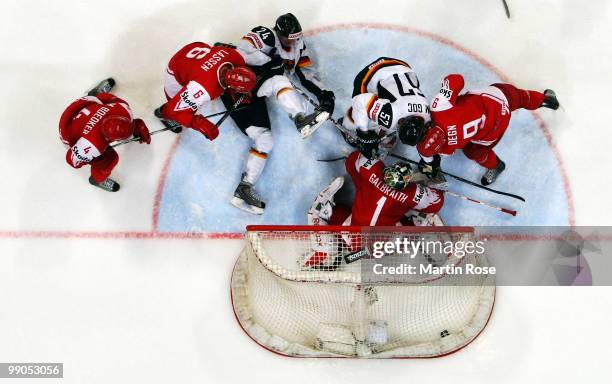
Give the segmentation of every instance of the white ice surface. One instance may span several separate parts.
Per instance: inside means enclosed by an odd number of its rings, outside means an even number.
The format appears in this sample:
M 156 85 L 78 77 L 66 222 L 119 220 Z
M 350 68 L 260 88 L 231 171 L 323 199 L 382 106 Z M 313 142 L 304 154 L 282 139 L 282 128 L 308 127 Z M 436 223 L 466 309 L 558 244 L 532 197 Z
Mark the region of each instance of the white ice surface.
M 554 87 L 564 106 L 559 113 L 544 111 L 539 114 L 548 123 L 568 174 L 578 225 L 608 225 L 610 221 L 607 96 L 611 84 L 608 68 L 612 52 L 612 14 L 608 1 L 509 1 L 513 18 L 506 21 L 500 2 L 384 1 L 317 2 L 173 1 L 4 1 L 0 2 L 0 101 L 0 172 L 4 184 L 0 206 L 0 361 L 64 361 L 66 383 L 156 382 L 310 382 L 359 383 L 387 381 L 436 382 L 600 382 L 609 381 L 610 343 L 609 320 L 612 316 L 608 288 L 500 288 L 491 324 L 474 345 L 446 359 L 419 361 L 381 361 L 295 360 L 280 358 L 263 351 L 242 334 L 234 320 L 229 301 L 229 275 L 241 247 L 240 240 L 30 238 L 27 231 L 112 231 L 151 231 L 155 194 L 163 163 L 176 137 L 159 135 L 150 147 L 134 145 L 121 148 L 116 177 L 123 182 L 121 193 L 110 195 L 86 184 L 87 170 L 74 171 L 62 162 L 65 150 L 57 138 L 56 123 L 63 108 L 87 87 L 109 73 L 118 79 L 117 93 L 127 99 L 152 128 L 159 128 L 150 111 L 163 99 L 159 77 L 171 53 L 183 43 L 198 39 L 232 41 L 249 26 L 272 23 L 277 14 L 293 10 L 308 30 L 340 23 L 385 23 L 406 26 L 447 38 L 483 57 L 519 85 L 536 89 Z M 536 180 L 542 172 L 536 163 L 523 170 Z

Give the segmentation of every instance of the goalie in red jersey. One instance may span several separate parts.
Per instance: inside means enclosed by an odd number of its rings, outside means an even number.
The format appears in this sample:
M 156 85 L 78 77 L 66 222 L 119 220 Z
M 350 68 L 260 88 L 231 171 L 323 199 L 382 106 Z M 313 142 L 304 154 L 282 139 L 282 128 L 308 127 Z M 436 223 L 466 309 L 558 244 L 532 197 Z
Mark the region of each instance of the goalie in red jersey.
M 436 177 L 440 168 L 440 155 L 452 155 L 456 149 L 461 149 L 467 157 L 487 169 L 481 180 L 481 184 L 486 185 L 492 184 L 505 169 L 505 163 L 494 153 L 494 148 L 501 140 L 509 125 L 511 112 L 521 108 L 531 110 L 543 107 L 555 110 L 560 106 L 554 92 L 550 89 L 543 92 L 521 89 L 509 84 L 494 84 L 481 90 L 473 90 L 460 95 L 464 85 L 464 78 L 458 74 L 452 74 L 444 77 L 439 94 L 432 100 L 431 107 L 432 125 L 418 142 L 417 149 L 421 157 L 420 171 L 432 178 Z
M 354 151 L 346 160 L 345 167 L 355 186 L 356 192 L 352 207 L 334 203 L 334 196 L 343 185 L 344 177 L 337 177 L 318 195 L 308 213 L 308 225 L 383 226 L 414 225 L 424 226 L 444 225 L 438 214 L 444 203 L 444 195 L 442 191 L 412 182 L 415 174 L 408 163 L 399 162 L 391 166 L 387 166 L 377 158 L 370 159 L 358 151 Z M 312 252 L 305 258 L 303 266 L 307 268 L 329 267 L 338 263 L 337 257 L 338 235 L 326 234 L 313 237 Z M 351 236 L 343 236 L 343 241 L 353 252 L 361 247 Z

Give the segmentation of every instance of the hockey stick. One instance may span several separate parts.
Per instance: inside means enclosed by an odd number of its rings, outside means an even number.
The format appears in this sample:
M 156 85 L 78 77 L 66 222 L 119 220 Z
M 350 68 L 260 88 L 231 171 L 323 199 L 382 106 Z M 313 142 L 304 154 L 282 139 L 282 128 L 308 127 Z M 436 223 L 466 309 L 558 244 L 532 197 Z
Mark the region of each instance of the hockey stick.
M 525 202 L 524 198 L 518 195 L 513 194 L 506 192 L 496 190 L 476 183 L 456 175 L 440 170 L 439 172 L 444 175 L 451 177 L 457 180 L 468 184 L 478 188 L 486 190 L 493 193 L 502 195 L 517 199 Z M 419 165 L 419 162 L 391 153 L 388 153 L 388 156 L 404 161 L 406 161 L 412 164 Z
M 322 162 L 334 162 L 347 159 L 346 155 L 341 157 L 334 158 L 328 159 L 317 159 L 317 161 Z
M 220 126 L 231 114 L 232 113 L 237 110 L 239 106 L 246 97 L 246 95 L 242 94 L 226 112 L 225 110 L 225 112 L 221 118 L 216 124 L 217 127 L 221 127 Z
M 524 198 L 518 195 L 513 194 L 506 192 L 496 190 L 476 183 L 456 175 L 440 170 L 440 173 L 444 174 L 457 180 L 468 184 L 488 191 L 494 193 L 503 195 L 517 199 L 525 202 Z M 388 156 L 414 164 L 419 166 L 419 162 L 391 153 L 387 152 L 386 153 Z M 337 121 L 332 118 L 328 120 L 332 121 L 339 130 L 347 134 L 352 134 Z M 339 159 L 319 160 L 320 161 L 326 162 L 337 161 L 342 158 L 337 158 Z M 388 134 L 395 134 L 394 130 Z M 383 137 L 381 140 L 385 138 Z
M 499 211 L 510 215 L 515 216 L 517 215 L 517 211 L 501 207 L 496 206 L 491 204 L 474 199 L 470 197 L 458 194 L 447 190 L 444 193 L 461 199 L 479 204 Z
M 133 138 L 124 140 L 111 145 L 111 147 L 115 147 L 123 145 L 132 142 L 139 141 L 140 139 L 135 137 Z M 221 111 L 223 112 L 219 112 L 204 116 L 202 117 L 206 118 L 209 118 L 217 116 L 224 114 L 225 114 L 229 111 Z M 167 127 L 162 129 L 160 129 L 149 133 L 152 136 L 159 133 L 170 130 L 171 129 Z M 233 109 L 233 111 L 239 110 L 245 108 L 244 106 L 242 107 L 238 107 Z M 221 125 L 221 120 L 220 119 L 218 123 L 217 121 L 217 126 Z
M 506 0 L 502 0 L 506 15 L 509 20 L 510 18 L 510 11 Z
M 138 141 L 141 139 L 138 137 L 132 137 L 134 138 L 123 140 L 111 145 L 113 148 L 127 144 L 133 142 Z M 169 130 L 169 128 L 164 128 L 151 132 L 150 131 L 150 136 Z

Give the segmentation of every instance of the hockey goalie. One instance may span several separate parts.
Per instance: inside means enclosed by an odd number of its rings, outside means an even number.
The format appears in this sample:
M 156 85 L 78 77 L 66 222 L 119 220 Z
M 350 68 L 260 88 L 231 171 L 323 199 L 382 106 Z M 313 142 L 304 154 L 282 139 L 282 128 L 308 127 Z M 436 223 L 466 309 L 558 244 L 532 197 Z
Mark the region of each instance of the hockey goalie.
M 444 195 L 442 191 L 416 182 L 420 175 L 412 170 L 408 163 L 399 162 L 387 167 L 380 159 L 367 157 L 359 151 L 353 151 L 345 162 L 345 167 L 356 188 L 356 194 L 351 207 L 340 204 L 335 204 L 334 197 L 344 183 L 344 177 L 337 177 L 319 193 L 308 213 L 308 224 L 316 226 L 327 225 L 360 226 L 399 226 L 406 225 L 429 226 L 445 225 L 438 214 L 444 203 Z M 302 268 L 335 269 L 341 261 L 339 255 L 359 251 L 363 246 L 358 237 L 352 237 L 348 235 L 327 234 L 313 235 L 311 242 L 312 251 L 304 257 Z

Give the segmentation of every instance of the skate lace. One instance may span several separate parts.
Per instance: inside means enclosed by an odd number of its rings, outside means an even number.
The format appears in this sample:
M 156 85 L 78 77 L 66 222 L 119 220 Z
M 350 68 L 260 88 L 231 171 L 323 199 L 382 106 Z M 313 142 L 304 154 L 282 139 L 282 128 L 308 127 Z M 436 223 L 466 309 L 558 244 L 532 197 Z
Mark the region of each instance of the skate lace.
M 261 199 L 259 195 L 255 192 L 253 188 L 249 186 L 250 187 L 245 188 L 246 194 L 251 198 L 254 200 L 259 201 L 261 201 Z
M 115 182 L 110 179 L 107 179 L 100 184 L 100 185 L 106 188 L 111 189 L 112 189 L 115 183 Z
M 484 178 L 490 181 L 493 177 L 494 178 L 497 173 L 497 169 L 490 169 L 485 172 Z

